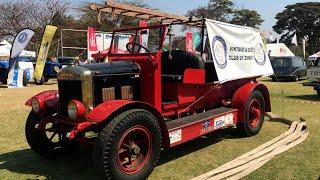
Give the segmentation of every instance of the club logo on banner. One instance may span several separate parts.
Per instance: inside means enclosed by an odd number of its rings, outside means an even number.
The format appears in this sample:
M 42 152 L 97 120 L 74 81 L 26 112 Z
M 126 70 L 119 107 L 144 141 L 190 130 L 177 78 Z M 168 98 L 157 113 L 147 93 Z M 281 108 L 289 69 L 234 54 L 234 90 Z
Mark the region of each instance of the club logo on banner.
M 254 57 L 256 62 L 256 63 L 262 66 L 266 63 L 266 54 L 264 48 L 264 47 L 260 42 L 256 48 L 255 55 Z
M 18 40 L 20 43 L 24 43 L 28 38 L 28 36 L 26 32 L 24 32 L 20 34 L 18 38 Z
M 218 36 L 216 36 L 213 38 L 212 47 L 212 51 L 214 58 L 214 59 L 217 64 L 219 68 L 224 69 L 227 65 L 227 46 L 225 41 L 222 37 Z
M 211 50 L 212 58 L 214 62 L 215 68 L 218 76 L 219 82 L 225 82 L 245 78 L 264 76 L 267 76 L 273 74 L 273 70 L 269 59 L 266 52 L 261 36 L 259 32 L 252 28 L 225 23 L 207 19 L 206 22 L 207 29 Z

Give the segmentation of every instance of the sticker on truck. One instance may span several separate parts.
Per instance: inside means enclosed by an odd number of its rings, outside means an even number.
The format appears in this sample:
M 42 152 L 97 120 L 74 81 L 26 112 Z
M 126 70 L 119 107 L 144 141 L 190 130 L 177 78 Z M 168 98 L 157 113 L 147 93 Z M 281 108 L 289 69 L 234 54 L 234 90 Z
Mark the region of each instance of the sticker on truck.
M 170 145 L 171 144 L 173 144 L 182 140 L 182 130 L 180 129 L 175 131 L 169 132 Z
M 224 115 L 210 120 L 208 119 L 202 122 L 202 128 L 200 132 L 200 134 L 205 134 L 221 128 L 231 125 L 234 123 L 234 115 L 233 113 L 229 113 L 229 114 Z

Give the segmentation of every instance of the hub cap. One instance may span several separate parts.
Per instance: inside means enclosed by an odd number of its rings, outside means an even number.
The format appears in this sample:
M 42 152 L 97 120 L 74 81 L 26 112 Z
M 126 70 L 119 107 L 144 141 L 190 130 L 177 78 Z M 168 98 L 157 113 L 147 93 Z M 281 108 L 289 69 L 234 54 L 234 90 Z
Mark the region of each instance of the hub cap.
M 261 113 L 261 109 L 259 101 L 257 99 L 253 99 L 251 103 L 250 102 L 249 115 L 249 122 L 251 127 L 256 128 L 258 125 L 260 121 Z
M 141 170 L 141 169 L 149 160 L 151 155 L 152 149 L 152 145 L 151 134 L 148 129 L 143 126 L 134 126 L 125 132 L 121 137 L 118 145 L 118 149 L 117 165 L 122 172 L 128 174 L 132 174 L 136 173 Z

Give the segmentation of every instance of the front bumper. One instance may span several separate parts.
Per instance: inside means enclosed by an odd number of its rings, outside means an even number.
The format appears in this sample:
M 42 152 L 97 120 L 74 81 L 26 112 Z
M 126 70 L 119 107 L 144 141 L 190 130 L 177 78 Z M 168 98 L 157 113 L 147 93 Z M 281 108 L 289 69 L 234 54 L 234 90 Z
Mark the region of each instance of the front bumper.
M 56 115 L 57 116 L 49 116 L 44 118 L 37 124 L 36 124 L 35 128 L 41 131 L 46 131 L 46 125 L 50 123 L 54 123 L 59 125 L 59 129 L 58 131 L 63 133 L 69 140 L 74 140 L 77 136 L 79 134 L 90 131 L 97 123 L 95 122 L 86 121 L 76 122 L 70 121 L 70 119 L 65 117 Z

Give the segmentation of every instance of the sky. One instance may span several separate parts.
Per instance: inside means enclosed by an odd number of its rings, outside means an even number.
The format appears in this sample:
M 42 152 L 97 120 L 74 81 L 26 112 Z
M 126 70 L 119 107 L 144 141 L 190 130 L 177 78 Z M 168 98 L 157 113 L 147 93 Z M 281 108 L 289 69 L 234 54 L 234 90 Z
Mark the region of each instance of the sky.
M 262 23 L 261 29 L 265 31 L 272 31 L 272 26 L 274 26 L 276 22 L 275 18 L 276 14 L 284 10 L 286 5 L 293 4 L 300 2 L 308 2 L 305 0 L 233 0 L 236 8 L 244 8 L 248 9 L 255 10 L 260 14 L 265 21 Z M 143 0 L 153 8 L 156 8 L 162 11 L 176 14 L 183 15 L 189 10 L 197 7 L 206 5 L 209 0 Z M 74 3 L 78 3 L 82 1 L 76 0 L 70 0 Z M 105 2 L 100 0 L 96 0 L 92 2 Z M 311 1 L 320 2 L 320 0 L 309 0 Z M 87 2 L 91 0 L 87 0 Z

